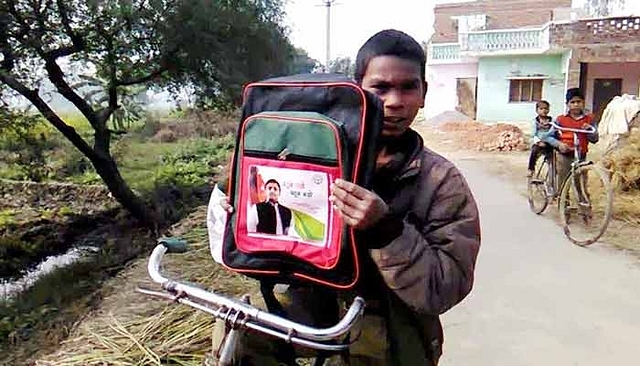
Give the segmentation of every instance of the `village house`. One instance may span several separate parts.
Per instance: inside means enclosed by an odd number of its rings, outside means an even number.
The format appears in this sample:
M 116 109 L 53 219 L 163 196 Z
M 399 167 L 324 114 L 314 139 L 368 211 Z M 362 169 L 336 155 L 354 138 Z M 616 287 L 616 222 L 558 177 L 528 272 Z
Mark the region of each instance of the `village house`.
M 640 1 L 595 0 L 451 0 L 434 6 L 434 33 L 428 45 L 427 78 L 429 86 L 425 116 L 428 118 L 444 111 L 458 110 L 479 121 L 494 122 L 504 121 L 521 122 L 530 120 L 535 114 L 535 102 L 543 98 L 551 103 L 551 115 L 557 115 L 565 111 L 564 92 L 569 87 L 580 87 L 585 91 L 587 107 L 599 116 L 613 96 L 624 94 L 640 95 Z M 599 1 L 605 6 L 597 6 Z

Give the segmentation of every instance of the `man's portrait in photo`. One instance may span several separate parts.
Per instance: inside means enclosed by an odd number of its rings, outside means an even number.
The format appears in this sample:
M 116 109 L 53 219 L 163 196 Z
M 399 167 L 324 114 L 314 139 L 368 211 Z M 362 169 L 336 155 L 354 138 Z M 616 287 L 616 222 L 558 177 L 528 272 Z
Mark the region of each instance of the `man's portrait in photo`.
M 250 207 L 247 216 L 247 228 L 248 232 L 278 235 L 288 235 L 289 230 L 292 218 L 292 213 L 289 208 L 280 204 L 279 200 L 281 193 L 281 187 L 278 181 L 274 179 L 268 179 L 264 185 L 264 192 L 267 200 L 255 204 Z

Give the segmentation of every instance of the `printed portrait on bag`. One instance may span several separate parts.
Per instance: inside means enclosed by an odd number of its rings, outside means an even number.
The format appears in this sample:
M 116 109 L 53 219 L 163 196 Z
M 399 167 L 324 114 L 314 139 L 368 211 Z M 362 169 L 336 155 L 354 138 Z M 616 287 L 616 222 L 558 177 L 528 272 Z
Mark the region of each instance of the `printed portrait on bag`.
M 246 226 L 249 236 L 269 235 L 274 236 L 285 236 L 312 245 L 324 246 L 331 213 L 328 200 L 329 192 L 329 178 L 326 173 L 256 165 L 252 165 L 249 169 L 247 183 Z

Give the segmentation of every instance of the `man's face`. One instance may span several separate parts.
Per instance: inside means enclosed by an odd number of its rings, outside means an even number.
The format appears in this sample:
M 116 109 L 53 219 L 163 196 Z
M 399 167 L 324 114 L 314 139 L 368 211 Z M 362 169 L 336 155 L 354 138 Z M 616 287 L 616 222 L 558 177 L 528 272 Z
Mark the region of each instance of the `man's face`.
M 275 183 L 268 183 L 265 188 L 266 189 L 267 197 L 270 201 L 274 202 L 278 202 L 279 194 L 280 194 L 280 190 L 277 184 Z
M 567 104 L 569 111 L 572 115 L 578 115 L 582 113 L 585 107 L 585 102 L 583 98 L 579 97 L 572 97 Z
M 388 137 L 396 137 L 402 135 L 412 123 L 419 109 L 423 107 L 427 84 L 422 79 L 420 66 L 416 61 L 407 60 L 394 56 L 377 56 L 370 60 L 362 80 L 362 88 L 376 95 L 384 102 L 384 122 L 381 136 Z

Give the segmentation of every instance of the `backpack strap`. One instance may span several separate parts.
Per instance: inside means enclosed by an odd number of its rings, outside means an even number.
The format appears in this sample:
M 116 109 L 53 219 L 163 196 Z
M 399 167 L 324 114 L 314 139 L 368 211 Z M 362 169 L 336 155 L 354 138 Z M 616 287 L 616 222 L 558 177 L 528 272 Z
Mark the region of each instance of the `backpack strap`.
M 264 278 L 259 280 L 260 284 L 260 291 L 269 312 L 281 317 L 286 317 L 287 314 L 282 305 L 275 296 L 274 289 L 276 282 L 272 279 Z M 292 344 L 287 343 L 282 340 L 277 340 L 277 345 L 275 355 L 274 355 L 278 361 L 284 364 L 293 366 L 297 365 L 295 358 L 295 352 Z
M 286 317 L 286 313 L 282 305 L 275 296 L 274 289 L 276 284 L 275 280 L 263 278 L 265 279 L 260 279 L 260 291 L 262 295 L 266 305 L 269 312 L 282 317 Z
M 319 306 L 317 309 L 313 307 L 309 308 L 313 313 L 312 316 L 320 322 L 320 326 L 329 326 L 338 321 L 338 298 L 333 291 L 311 285 L 313 297 L 324 300 L 316 302 L 316 305 L 320 303 L 325 304 L 322 308 L 326 310 L 321 312 Z M 269 312 L 282 317 L 287 317 L 287 312 L 275 296 L 274 290 L 275 286 L 278 282 L 274 279 L 266 278 L 259 279 L 260 285 L 260 290 L 266 305 Z M 283 341 L 278 341 L 279 346 L 277 351 L 276 358 L 287 365 L 298 365 L 295 361 L 295 351 L 293 346 Z M 327 359 L 337 353 L 328 351 L 318 351 L 318 355 L 315 358 L 314 365 L 323 365 Z M 344 359 L 348 359 L 348 351 L 338 353 Z M 335 308 L 325 306 L 332 302 L 335 304 Z M 349 340 L 350 336 L 346 336 L 345 342 Z

